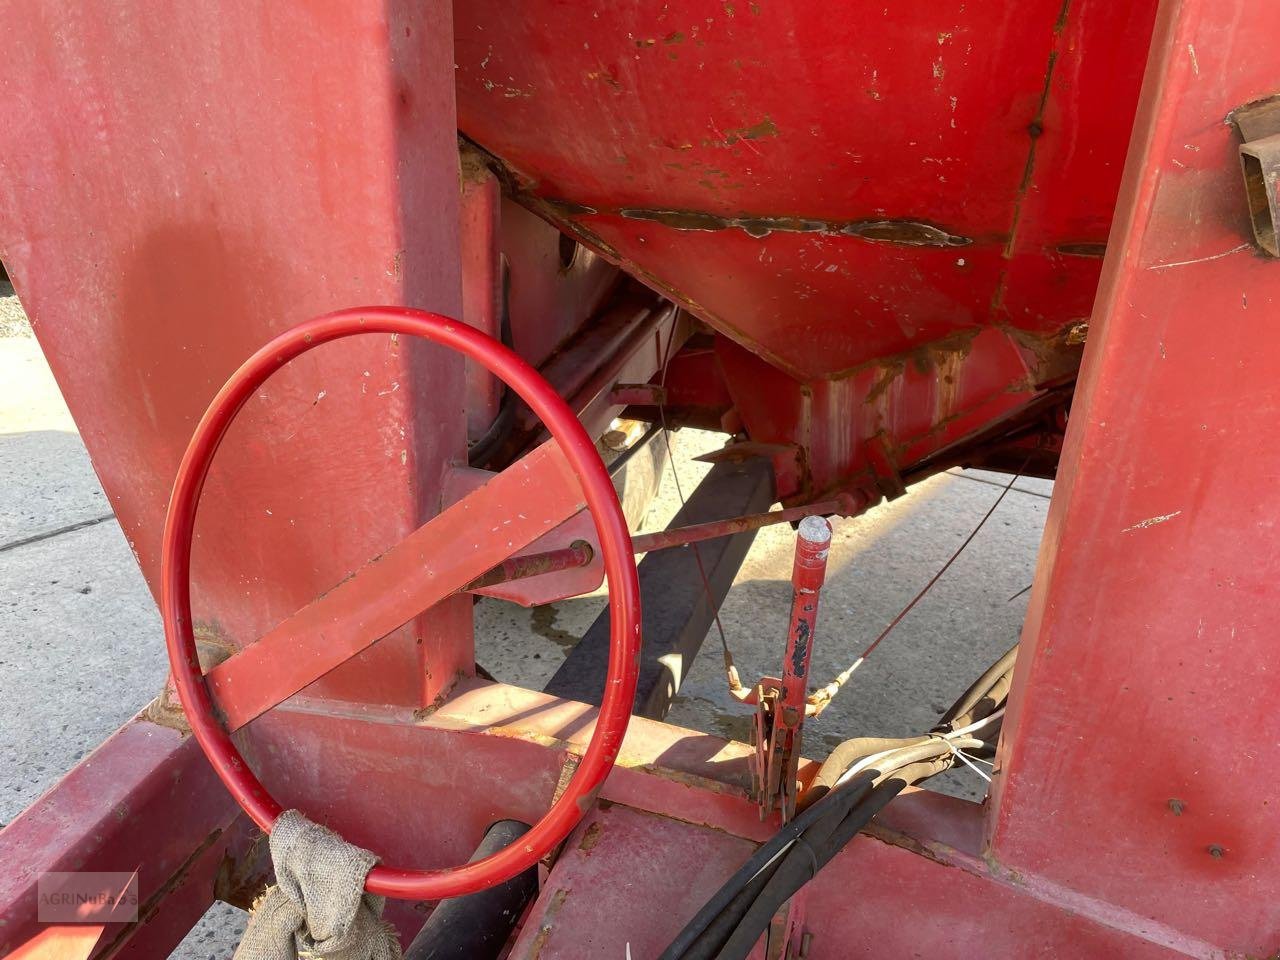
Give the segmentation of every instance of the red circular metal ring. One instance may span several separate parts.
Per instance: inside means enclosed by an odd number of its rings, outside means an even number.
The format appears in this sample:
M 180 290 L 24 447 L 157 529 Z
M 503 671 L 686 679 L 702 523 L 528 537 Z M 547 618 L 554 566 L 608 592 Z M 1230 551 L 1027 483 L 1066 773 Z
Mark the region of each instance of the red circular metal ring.
M 421 871 L 378 865 L 369 873 L 365 889 L 374 894 L 407 899 L 435 900 L 469 894 L 503 882 L 535 864 L 569 834 L 613 766 L 630 719 L 638 672 L 640 613 L 638 580 L 629 532 L 614 488 L 595 445 L 569 407 L 535 369 L 499 342 L 456 320 L 419 310 L 386 306 L 347 309 L 313 319 L 287 330 L 259 350 L 233 374 L 207 409 L 180 463 L 167 515 L 162 547 L 161 604 L 167 648 L 177 690 L 196 738 L 224 784 L 250 817 L 268 833 L 282 810 L 250 769 L 218 720 L 197 659 L 190 605 L 190 561 L 193 529 L 201 491 L 213 456 L 238 411 L 274 372 L 302 353 L 327 342 L 361 333 L 386 333 L 420 337 L 463 353 L 509 384 L 535 412 L 558 442 L 578 479 L 599 534 L 609 588 L 612 618 L 609 665 L 601 710 L 587 750 L 562 796 L 519 843 L 481 860 L 448 869 Z

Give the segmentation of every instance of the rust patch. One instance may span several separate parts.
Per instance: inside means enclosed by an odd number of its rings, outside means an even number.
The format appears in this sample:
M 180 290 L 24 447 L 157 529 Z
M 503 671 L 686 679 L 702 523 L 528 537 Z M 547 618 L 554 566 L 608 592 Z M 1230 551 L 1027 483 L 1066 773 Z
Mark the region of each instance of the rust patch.
M 260 834 L 252 840 L 240 861 L 234 860 L 229 849 L 225 853 L 214 879 L 214 898 L 248 911 L 264 891 L 271 878 L 270 858 L 267 852 L 268 838 L 267 834 Z
M 633 208 L 621 208 L 614 212 L 623 218 L 653 222 L 673 229 L 689 231 L 714 231 L 739 229 L 753 237 L 762 238 L 774 232 L 814 233 L 855 237 L 866 241 L 907 246 L 958 247 L 972 244 L 972 238 L 954 234 L 939 226 L 922 221 L 907 219 L 890 219 L 867 221 L 831 221 L 801 217 L 745 214 L 726 216 L 695 210 Z
M 911 836 L 881 825 L 873 820 L 860 831 L 861 835 L 871 838 L 887 845 L 897 847 L 923 857 L 941 866 L 960 869 L 954 861 L 958 853 L 953 848 L 938 841 L 923 842 Z
M 600 212 L 597 208 L 562 199 L 553 199 L 537 198 L 538 202 L 546 205 L 553 213 L 565 218 L 590 215 Z
M 620 757 L 618 764 L 630 770 L 640 771 L 687 787 L 733 796 L 748 796 L 751 788 L 747 782 L 750 774 L 745 774 L 735 782 L 710 778 L 648 763 L 636 765 L 625 764 Z
M 919 372 L 924 373 L 940 368 L 948 362 L 954 362 L 955 358 L 963 359 L 971 352 L 973 340 L 977 337 L 979 331 L 975 329 L 951 335 L 942 339 L 928 343 L 909 351 L 907 355 L 912 361 Z
M 567 753 L 560 771 L 557 785 L 553 794 L 552 804 L 557 803 L 563 795 L 580 764 L 582 758 L 576 754 Z M 579 808 L 585 812 L 585 808 Z
M 882 372 L 868 392 L 864 402 L 869 405 L 873 405 L 885 394 L 888 389 L 901 375 L 905 370 L 905 362 L 900 358 L 895 360 L 890 360 L 884 363 Z
M 830 233 L 829 225 L 821 221 L 790 217 L 754 216 L 745 215 L 734 217 L 727 217 L 699 211 L 658 209 L 622 208 L 616 214 L 626 219 L 650 221 L 674 229 L 688 231 L 716 231 L 732 229 L 741 229 L 750 236 L 761 238 L 775 232 Z
M 493 175 L 484 154 L 474 148 L 466 141 L 459 138 L 459 175 L 460 187 L 464 188 L 469 184 L 475 184 L 483 182 Z
M 560 911 L 570 894 L 570 891 L 566 889 L 559 889 L 552 897 L 547 910 L 544 915 L 550 918 Z
M 448 684 L 436 697 L 431 704 L 413 711 L 413 719 L 416 723 L 425 720 L 442 707 L 460 681 L 467 677 L 467 673 L 459 669 Z
M 1057 253 L 1068 256 L 1092 258 L 1101 258 L 1105 256 L 1108 245 L 1104 242 L 1070 242 L 1059 244 L 1055 249 Z
M 881 399 L 892 385 L 905 372 L 908 361 L 920 373 L 925 374 L 937 369 L 940 380 L 950 376 L 953 381 L 964 359 L 971 352 L 973 340 L 981 333 L 978 329 L 959 332 L 899 354 L 880 358 L 839 373 L 835 379 L 844 379 L 854 375 L 870 366 L 880 367 L 882 371 L 864 399 L 864 404 L 873 405 Z
M 1085 340 L 1088 332 L 1088 323 L 1084 320 L 1073 320 L 1057 331 L 1046 336 L 1012 326 L 1000 325 L 1000 329 L 1013 340 L 1015 344 L 1035 358 L 1033 374 L 1036 386 L 1075 375 L 1079 368 Z
M 950 247 L 965 246 L 973 243 L 971 238 L 953 234 L 928 222 L 907 220 L 881 220 L 877 221 L 866 221 L 848 225 L 841 232 L 867 240 L 910 246 L 927 246 Z
M 603 826 L 598 820 L 589 825 L 582 839 L 579 844 L 579 850 L 585 853 L 590 853 L 600 841 L 603 833 Z
M 174 730 L 185 736 L 191 734 L 191 728 L 184 711 L 174 689 L 167 682 L 160 695 L 147 705 L 143 713 L 144 718 L 151 723 Z
M 205 674 L 238 652 L 238 648 L 234 642 L 226 636 L 225 632 L 217 622 L 197 622 L 193 628 L 193 632 L 199 664 Z
M 545 925 L 540 928 L 531 945 L 530 956 L 533 960 L 539 960 L 546 945 L 550 938 L 552 931 L 551 926 Z
M 775 138 L 779 136 L 779 130 L 770 116 L 766 115 L 762 120 L 753 125 L 728 131 L 725 143 L 731 144 L 740 140 L 757 140 L 767 138 Z
M 552 935 L 554 919 L 569 897 L 569 891 L 561 888 L 552 895 L 543 916 L 539 931 L 531 945 L 529 956 L 533 960 L 538 960 Z
M 959 406 L 959 381 L 968 349 L 959 351 L 951 350 L 937 352 L 933 358 L 937 376 L 934 421 L 942 420 L 954 413 Z

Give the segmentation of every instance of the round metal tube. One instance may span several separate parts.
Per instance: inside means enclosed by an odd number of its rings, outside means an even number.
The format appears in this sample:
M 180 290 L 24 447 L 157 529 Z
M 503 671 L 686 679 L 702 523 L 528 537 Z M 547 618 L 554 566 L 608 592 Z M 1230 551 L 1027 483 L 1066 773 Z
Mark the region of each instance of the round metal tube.
M 167 648 L 177 690 L 195 736 L 221 780 L 251 818 L 267 832 L 283 810 L 244 761 L 228 733 L 216 719 L 215 707 L 201 672 L 194 641 L 190 591 L 191 547 L 199 497 L 214 455 L 237 413 L 274 372 L 296 357 L 324 343 L 359 334 L 381 333 L 420 337 L 461 352 L 510 384 L 547 426 L 577 476 L 600 537 L 613 612 L 608 673 L 600 714 L 584 757 L 559 800 L 518 844 L 465 866 L 423 872 L 379 864 L 369 874 L 365 889 L 374 894 L 408 899 L 437 900 L 471 893 L 496 885 L 522 872 L 559 844 L 580 819 L 613 766 L 630 718 L 638 674 L 640 631 L 639 586 L 629 533 L 614 487 L 593 442 L 567 404 L 527 362 L 495 340 L 456 320 L 419 310 L 384 306 L 349 309 L 312 319 L 282 333 L 258 351 L 230 377 L 204 414 L 179 466 L 164 528 L 161 570 L 161 608 Z

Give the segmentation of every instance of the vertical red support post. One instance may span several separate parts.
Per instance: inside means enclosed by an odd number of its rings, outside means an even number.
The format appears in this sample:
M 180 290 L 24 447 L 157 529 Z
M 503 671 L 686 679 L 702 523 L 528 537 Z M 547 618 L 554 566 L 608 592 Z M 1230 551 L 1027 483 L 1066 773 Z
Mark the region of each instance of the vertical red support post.
M 451 5 L 440 0 L 316 4 L 302 11 L 275 5 L 148 3 L 126 0 L 106 6 L 0 0 L 5 93 L 0 99 L 0 251 L 126 535 L 152 587 L 158 580 L 161 528 L 177 464 L 201 414 L 231 372 L 270 337 L 306 317 L 357 304 L 402 304 L 460 317 L 463 304 Z M 428 345 L 372 335 L 319 349 L 277 375 L 252 399 L 221 449 L 204 492 L 193 559 L 196 633 L 214 643 L 243 647 L 439 512 L 445 465 L 466 458 L 465 372 L 461 356 Z M 447 600 L 317 682 L 311 695 L 413 707 L 429 705 L 474 668 L 469 597 Z
M 990 810 L 988 862 L 1035 889 L 1198 956 L 1273 956 L 1280 945 L 1280 830 L 1277 821 L 1280 716 L 1274 708 L 1280 668 L 1275 613 L 1280 596 L 1276 517 L 1280 514 L 1280 447 L 1271 442 L 1280 410 L 1279 263 L 1256 249 L 1238 154 L 1240 138 L 1227 117 L 1242 105 L 1280 93 L 1280 60 L 1272 52 L 1280 27 L 1280 5 L 1254 0 L 1167 0 L 1162 4 L 1134 135 L 1021 643 Z

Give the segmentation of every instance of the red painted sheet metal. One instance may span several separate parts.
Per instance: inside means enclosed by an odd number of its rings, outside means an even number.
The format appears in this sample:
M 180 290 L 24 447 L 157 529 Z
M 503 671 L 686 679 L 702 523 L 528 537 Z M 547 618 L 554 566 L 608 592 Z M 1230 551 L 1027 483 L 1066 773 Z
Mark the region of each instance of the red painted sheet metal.
M 1070 381 L 1080 357 L 1066 332 L 1087 318 L 1111 216 L 1156 2 L 1047 1 L 1016 5 L 958 3 L 830 9 L 786 0 L 731 2 L 692 1 L 658 7 L 621 3 L 587 16 L 541 1 L 500 12 L 490 3 L 457 5 L 458 118 L 463 131 L 509 166 L 524 201 L 577 234 L 758 358 L 755 375 L 727 386 L 742 408 L 730 419 L 756 442 L 788 445 L 797 465 L 778 464 L 781 496 L 820 496 L 831 487 L 857 485 L 870 465 L 863 446 L 882 429 L 902 468 L 1027 407 L 1042 385 Z M 894 385 L 892 414 L 875 430 L 859 413 L 888 395 L 876 379 L 886 363 L 968 344 L 963 363 Z M 995 327 L 1009 342 L 973 339 Z
M 156 582 L 162 521 L 176 467 L 200 414 L 231 371 L 273 334 L 313 314 L 359 302 L 407 303 L 459 315 L 458 185 L 450 12 L 439 3 L 323 3 L 297 9 L 178 3 L 58 4 L 18 2 L 3 4 L 0 170 L 0 250 L 121 524 L 150 582 Z M 203 636 L 245 644 L 284 619 L 365 559 L 411 532 L 439 507 L 439 464 L 463 455 L 462 361 L 443 350 L 371 337 L 318 351 L 268 384 L 231 434 L 208 486 L 197 529 L 195 603 Z M 468 637 L 471 602 L 460 597 L 326 678 L 323 689 L 341 696 L 421 705 L 439 692 L 424 675 L 418 638 Z M 434 403 L 442 395 L 460 398 L 452 407 Z
M 236 736 L 272 794 L 338 830 L 350 841 L 380 852 L 387 860 L 429 869 L 465 861 L 491 821 L 512 816 L 533 823 L 544 813 L 593 732 L 599 708 L 559 700 L 538 692 L 472 680 L 432 715 L 416 722 L 412 712 L 298 699 L 263 716 Z M 749 747 L 637 717 L 630 724 L 614 770 L 600 796 L 660 814 L 728 830 L 758 841 L 770 832 L 747 797 Z M 389 910 L 406 933 L 416 932 L 411 904 L 391 903 Z M 423 797 L 444 798 L 445 802 L 423 802 Z
M 1271 3 L 1170 0 L 1162 9 L 1123 194 L 1048 523 L 1011 700 L 991 831 L 993 856 L 1007 868 L 1162 923 L 1234 953 L 1269 957 L 1280 947 L 1280 889 L 1273 866 L 1280 854 L 1275 807 L 1280 725 L 1270 694 L 1280 663 L 1274 632 L 1280 565 L 1274 541 L 1280 455 L 1269 442 L 1280 404 L 1276 367 L 1275 304 L 1280 298 L 1280 265 L 1253 250 L 1230 110 L 1280 89 L 1280 69 L 1267 41 L 1280 31 L 1280 9 Z
M 975 957 L 1050 958 L 1057 960 L 1172 960 L 1197 955 L 1194 944 L 1159 942 L 1123 915 L 1100 916 L 1068 909 L 1051 894 L 1024 888 L 1014 876 L 998 880 L 923 857 L 902 847 L 864 836 L 858 838 L 831 862 L 807 892 L 805 922 L 813 937 L 811 955 L 815 960 L 862 957 L 890 960 L 915 956 L 932 960 L 970 960 Z
M 751 841 L 695 825 L 649 816 L 627 807 L 613 805 L 594 811 L 570 840 L 546 882 L 509 956 L 514 960 L 581 960 L 606 957 L 656 958 L 687 921 L 686 915 L 711 896 L 730 874 L 755 851 Z
M 877 357 L 895 354 L 973 327 L 985 319 L 1002 264 L 999 246 L 934 248 L 904 247 L 837 235 L 779 232 L 762 239 L 740 230 L 675 230 L 654 222 L 626 220 L 615 215 L 584 215 L 575 220 L 619 251 L 639 246 L 634 258 L 636 267 L 661 280 L 661 289 L 670 296 L 695 302 L 694 311 L 714 327 L 799 379 L 839 377 Z
M 490 4 L 461 4 L 455 9 L 460 114 L 464 131 L 538 179 L 540 193 L 598 207 L 653 207 L 655 198 L 666 209 L 858 219 L 879 209 L 885 187 L 898 196 L 933 197 L 940 175 L 954 178 L 931 218 L 975 232 L 1004 230 L 1009 193 L 1021 174 L 1027 141 L 1018 106 L 1038 100 L 1059 0 L 1042 0 L 1017 8 L 944 0 L 924 10 L 867 5 L 833 11 L 794 2 L 694 0 L 660 7 L 629 2 L 583 15 L 579 9 L 535 2 L 498 16 Z
M 793 497 L 803 489 L 811 493 L 828 490 L 846 479 L 851 464 L 862 464 L 862 444 L 883 433 L 894 465 L 902 468 L 1026 404 L 1034 396 L 1039 382 L 1032 353 L 1001 331 L 987 329 L 879 361 L 839 380 L 797 381 L 733 343 L 723 339 L 716 345 L 723 375 L 744 424 L 755 442 L 799 444 L 804 449 L 803 477 L 792 483 L 780 482 L 779 497 Z
M 969 960 L 975 956 L 1060 958 L 1064 960 L 1168 960 L 1189 956 L 1181 948 L 1154 942 L 1098 918 L 1071 912 L 1026 890 L 944 864 L 878 839 L 859 837 L 806 887 L 804 910 L 805 932 L 810 934 L 808 960 L 927 958 L 931 960 Z M 755 847 L 732 833 L 656 818 L 620 804 L 595 811 L 576 833 L 550 873 L 511 953 L 513 960 L 580 960 L 610 957 L 655 958 L 708 897 L 749 857 Z M 751 957 L 764 957 L 761 943 Z
M 1040 133 L 1033 140 L 1006 251 L 1008 259 L 1002 285 L 993 304 L 992 321 L 1048 334 L 1073 321 L 1089 318 L 1122 172 L 1156 10 L 1154 2 L 1118 3 L 1108 0 L 1069 0 L 1055 30 L 1050 71 L 1039 116 L 1032 122 Z
M 549 359 L 568 337 L 601 311 L 622 277 L 613 265 L 592 251 L 574 244 L 540 218 L 508 198 L 504 198 L 501 207 L 502 247 L 510 272 L 510 293 L 509 304 L 513 349 L 534 366 L 540 366 Z
M 777 0 L 734 2 L 693 1 L 656 7 L 625 3 L 584 15 L 551 3 L 522 4 L 517 12 L 483 2 L 456 8 L 459 122 L 465 133 L 510 164 L 533 196 L 564 203 L 554 213 L 602 239 L 614 255 L 735 339 L 800 377 L 827 376 L 977 323 L 1021 321 L 1021 313 L 992 313 L 1007 265 L 1003 259 L 1017 221 L 1017 251 L 1062 264 L 1056 246 L 1105 240 L 1154 3 L 977 4 L 949 0 L 927 6 L 828 7 Z M 1087 307 L 1094 277 L 1070 261 L 1018 301 L 1037 297 L 1035 329 L 1056 329 Z M 930 223 L 969 245 L 932 247 L 877 242 L 840 233 L 845 225 L 884 220 Z M 1044 176 L 1031 180 L 1033 148 Z M 753 222 L 752 217 L 816 223 Z

